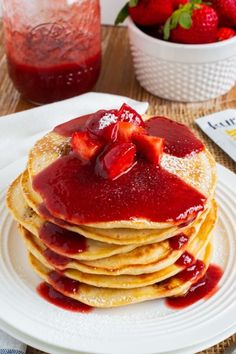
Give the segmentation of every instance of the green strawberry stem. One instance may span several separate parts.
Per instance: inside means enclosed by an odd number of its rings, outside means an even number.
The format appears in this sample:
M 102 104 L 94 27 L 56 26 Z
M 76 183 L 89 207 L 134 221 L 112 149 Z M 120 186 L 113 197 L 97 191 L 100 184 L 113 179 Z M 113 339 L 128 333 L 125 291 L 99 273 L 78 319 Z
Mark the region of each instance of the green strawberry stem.
M 124 22 L 125 20 L 129 15 L 128 9 L 129 5 L 127 2 L 122 9 L 120 11 L 117 16 L 115 20 L 115 25 L 117 25 Z
M 136 7 L 138 5 L 138 1 L 140 0 L 129 0 L 123 7 L 118 14 L 115 21 L 115 25 L 117 25 L 124 22 L 125 20 L 129 15 L 128 7 Z
M 192 16 L 193 10 L 198 9 L 200 4 L 202 3 L 202 0 L 190 0 L 189 2 L 184 5 L 180 5 L 179 9 L 173 12 L 173 14 L 167 20 L 164 26 L 163 31 L 163 36 L 164 40 L 168 40 L 170 37 L 171 30 L 175 29 L 179 25 L 184 28 L 186 29 L 190 29 L 192 25 Z

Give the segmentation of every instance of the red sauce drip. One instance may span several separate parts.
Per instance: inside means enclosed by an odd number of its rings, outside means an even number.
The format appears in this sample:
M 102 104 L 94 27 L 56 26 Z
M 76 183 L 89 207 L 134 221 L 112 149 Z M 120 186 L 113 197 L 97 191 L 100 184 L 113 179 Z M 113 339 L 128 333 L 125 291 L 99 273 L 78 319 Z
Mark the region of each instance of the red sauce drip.
M 50 285 L 44 282 L 37 287 L 37 293 L 44 299 L 50 303 L 55 305 L 68 311 L 76 312 L 87 313 L 92 311 L 92 307 L 91 307 L 76 300 L 68 297 L 62 294 L 57 291 Z
M 196 262 L 192 264 L 190 263 L 190 266 L 189 266 L 178 274 L 177 277 L 181 280 L 185 282 L 190 281 L 190 280 L 195 282 L 196 281 L 202 276 L 204 271 L 205 271 L 205 264 L 200 260 L 196 260 Z M 190 262 L 190 260 L 188 261 Z
M 209 266 L 205 276 L 192 285 L 188 292 L 185 296 L 175 297 L 166 299 L 166 304 L 170 307 L 174 309 L 179 309 L 184 308 L 193 304 L 202 299 L 208 298 L 214 294 L 218 288 L 218 284 L 223 274 L 223 272 L 219 266 L 213 264 Z
M 189 128 L 182 124 L 176 122 L 164 117 L 154 117 L 146 122 L 145 126 L 146 126 L 147 130 L 150 135 L 157 136 L 165 139 L 165 146 L 164 151 L 169 154 L 179 157 L 184 157 L 188 155 L 202 151 L 204 147 L 203 143 L 198 139 L 195 136 L 190 130 Z
M 179 250 L 183 248 L 188 242 L 189 241 L 189 237 L 184 234 L 185 233 L 181 233 L 175 236 L 170 238 L 169 241 L 170 247 L 174 250 Z
M 64 270 L 68 264 L 71 260 L 70 258 L 60 255 L 47 248 L 47 249 L 43 250 L 45 251 L 43 252 L 44 256 L 48 262 L 50 264 L 54 267 L 60 270 Z
M 69 294 L 74 294 L 78 293 L 79 289 L 79 284 L 81 284 L 77 281 L 64 276 L 55 271 L 53 271 L 49 273 L 49 281 L 52 286 L 58 291 L 64 294 L 64 295 Z
M 193 222 L 196 218 L 196 216 L 194 216 L 194 217 L 190 219 L 186 222 L 180 224 L 179 227 L 180 228 L 185 228 L 186 227 Z
M 39 232 L 39 237 L 48 248 L 61 255 L 68 256 L 86 251 L 87 247 L 86 242 L 86 238 L 78 234 L 68 230 L 62 228 L 56 225 L 49 222 L 45 222 L 41 228 Z
M 55 218 L 49 211 L 46 207 L 44 203 L 43 203 L 39 205 L 38 210 L 39 213 L 44 219 L 49 220 L 53 222 L 58 225 L 64 226 L 65 225 L 69 225 L 69 224 L 62 220 L 58 218 Z
M 187 220 L 203 210 L 206 199 L 201 193 L 187 184 L 176 176 L 168 172 L 159 166 L 153 165 L 142 159 L 138 160 L 136 165 L 127 173 L 117 179 L 112 181 L 95 175 L 94 170 L 94 164 L 82 164 L 78 157 L 74 153 L 60 158 L 53 163 L 36 176 L 33 181 L 33 187 L 42 197 L 47 209 L 56 217 L 62 218 L 67 221 L 76 224 L 80 224 L 92 222 L 122 220 L 132 220 L 132 218 L 143 218 L 159 222 L 172 222 L 179 223 Z
M 195 260 L 194 256 L 189 253 L 190 252 L 185 251 L 178 259 L 175 263 L 177 266 L 184 267 L 188 266 L 194 263 L 195 261 Z
M 79 131 L 85 130 L 86 127 L 92 119 L 96 119 L 98 120 L 104 116 L 105 114 L 110 112 L 111 111 L 104 110 L 99 110 L 97 112 L 79 117 L 71 120 L 65 123 L 59 125 L 55 127 L 53 131 L 60 135 L 67 137 L 71 137 L 74 132 Z M 117 111 L 113 110 L 112 111 L 114 113 Z
M 17 90 L 21 93 L 23 97 L 37 103 L 48 103 L 68 98 L 90 91 L 97 81 L 100 72 L 101 58 L 100 53 L 95 56 L 86 59 L 84 63 L 77 63 L 57 64 L 43 67 L 41 66 L 19 63 L 15 58 L 10 55 L 8 57 L 8 64 L 9 74 Z

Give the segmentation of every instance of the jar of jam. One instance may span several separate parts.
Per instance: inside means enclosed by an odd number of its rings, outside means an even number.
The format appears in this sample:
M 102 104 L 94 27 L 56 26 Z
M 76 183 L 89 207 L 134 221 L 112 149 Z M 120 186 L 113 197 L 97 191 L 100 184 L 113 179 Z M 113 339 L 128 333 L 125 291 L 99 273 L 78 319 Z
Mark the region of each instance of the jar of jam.
M 36 0 L 3 0 L 3 13 L 5 37 L 5 45 L 9 74 L 17 90 L 21 93 L 22 97 L 37 104 L 49 103 L 78 95 L 91 90 L 95 84 L 99 76 L 101 60 L 100 15 L 99 0 L 52 0 L 48 1 Z

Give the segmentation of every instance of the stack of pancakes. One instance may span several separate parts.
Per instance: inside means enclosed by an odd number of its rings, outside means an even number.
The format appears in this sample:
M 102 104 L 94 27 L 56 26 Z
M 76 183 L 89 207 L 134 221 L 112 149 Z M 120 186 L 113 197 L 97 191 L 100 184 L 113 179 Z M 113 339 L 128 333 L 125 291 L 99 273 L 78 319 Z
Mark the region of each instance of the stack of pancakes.
M 19 224 L 19 229 L 29 253 L 30 264 L 35 272 L 46 282 L 62 294 L 94 307 L 110 307 L 121 306 L 153 299 L 183 295 L 188 291 L 197 278 L 196 274 L 191 278 L 182 277 L 181 274 L 188 264 L 188 259 L 190 255 L 196 260 L 202 260 L 205 268 L 201 270 L 201 277 L 205 273 L 210 262 L 212 253 L 211 238 L 211 233 L 217 218 L 217 208 L 214 198 L 214 193 L 216 181 L 215 162 L 212 156 L 206 149 L 196 154 L 181 158 L 164 153 L 161 160 L 162 167 L 202 193 L 206 198 L 203 210 L 199 211 L 193 218 L 189 217 L 187 222 L 158 222 L 145 219 L 113 220 L 101 222 L 74 224 L 67 220 L 63 214 L 63 209 L 60 216 L 42 207 L 46 204 L 44 199 L 35 189 L 33 185 L 34 178 L 47 167 L 69 152 L 70 137 L 61 136 L 54 130 L 38 141 L 30 152 L 26 170 L 11 184 L 7 196 L 7 204 L 14 218 Z M 55 282 L 55 273 L 59 277 L 72 279 L 77 286 L 71 291 L 62 286 L 63 282 Z M 82 246 L 72 252 L 69 247 L 73 239 Z M 53 233 L 48 239 L 42 236 L 49 232 Z M 68 241 L 64 240 L 67 234 Z

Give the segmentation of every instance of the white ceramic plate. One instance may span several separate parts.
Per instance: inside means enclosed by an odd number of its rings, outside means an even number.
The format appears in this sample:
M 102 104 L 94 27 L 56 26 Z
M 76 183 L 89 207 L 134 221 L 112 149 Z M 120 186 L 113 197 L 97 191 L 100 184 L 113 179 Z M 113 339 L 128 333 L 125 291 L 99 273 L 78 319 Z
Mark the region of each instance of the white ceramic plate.
M 167 308 L 162 301 L 155 301 L 114 309 L 96 310 L 88 314 L 78 314 L 65 311 L 47 303 L 34 292 L 40 280 L 31 270 L 28 264 L 25 248 L 17 232 L 16 225 L 6 209 L 4 201 L 4 190 L 0 196 L 0 254 L 0 327 L 4 330 L 29 344 L 54 353 L 70 353 L 76 351 L 88 353 L 130 354 L 185 353 L 190 353 L 205 348 L 230 335 L 236 330 L 236 212 L 235 204 L 236 196 L 235 190 L 236 180 L 235 175 L 219 165 L 218 171 L 219 179 L 217 191 L 217 200 L 220 207 L 218 224 L 215 230 L 215 244 L 214 261 L 224 269 L 224 275 L 220 283 L 220 290 L 207 301 L 201 301 L 190 307 L 180 311 L 173 311 Z M 19 171 L 22 167 L 22 161 L 0 171 L 1 186 L 6 186 Z

